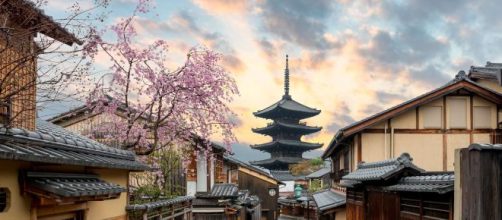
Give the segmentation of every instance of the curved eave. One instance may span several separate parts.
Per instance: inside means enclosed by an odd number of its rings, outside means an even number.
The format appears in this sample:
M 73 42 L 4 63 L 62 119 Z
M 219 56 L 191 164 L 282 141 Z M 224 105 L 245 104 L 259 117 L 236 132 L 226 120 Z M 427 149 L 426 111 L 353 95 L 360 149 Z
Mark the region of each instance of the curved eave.
M 260 128 L 253 128 L 252 131 L 256 133 L 267 135 L 271 135 L 277 132 L 282 130 L 294 133 L 302 134 L 305 135 L 314 133 L 319 131 L 323 128 L 321 127 L 315 127 L 298 124 L 289 124 L 280 122 L 276 122 L 266 127 Z
M 283 117 L 287 115 L 292 118 L 296 118 L 300 119 L 309 118 L 317 115 L 322 111 L 318 110 L 315 110 L 307 112 L 288 109 L 278 106 L 272 110 L 266 111 L 260 111 L 252 113 L 257 117 L 268 119 L 271 119 Z
M 257 117 L 271 119 L 280 117 L 284 117 L 286 115 L 293 118 L 299 118 L 299 119 L 312 117 L 319 114 L 321 111 L 304 105 L 293 100 L 289 97 L 284 98 L 265 109 L 252 113 Z
M 294 163 L 298 163 L 305 160 L 305 159 L 297 157 L 282 157 L 280 158 L 271 158 L 263 160 L 257 161 L 251 161 L 250 163 L 253 165 L 267 168 L 268 167 L 273 167 L 277 166 L 293 164 Z
M 316 143 L 312 143 L 297 141 L 286 141 L 281 140 L 277 141 L 274 141 L 262 144 L 252 145 L 251 144 L 251 148 L 258 150 L 265 151 L 274 150 L 275 148 L 279 148 L 282 150 L 286 150 L 285 148 L 285 147 L 289 147 L 287 150 L 292 150 L 291 147 L 298 148 L 295 150 L 302 151 L 308 151 L 320 148 L 324 145 L 322 144 Z

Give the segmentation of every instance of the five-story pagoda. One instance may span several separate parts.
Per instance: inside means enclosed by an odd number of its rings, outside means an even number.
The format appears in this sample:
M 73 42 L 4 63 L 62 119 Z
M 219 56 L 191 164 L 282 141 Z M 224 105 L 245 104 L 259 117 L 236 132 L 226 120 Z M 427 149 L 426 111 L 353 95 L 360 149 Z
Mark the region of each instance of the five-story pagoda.
M 253 161 L 252 164 L 272 170 L 288 170 L 290 164 L 295 164 L 305 159 L 301 156 L 304 152 L 320 148 L 323 144 L 304 142 L 301 139 L 302 136 L 314 133 L 320 131 L 322 127 L 315 127 L 309 126 L 304 122 L 300 122 L 300 120 L 312 117 L 318 115 L 321 111 L 306 106 L 293 100 L 289 93 L 289 78 L 288 57 L 286 54 L 286 65 L 285 72 L 284 93 L 282 99 L 270 106 L 262 110 L 252 113 L 257 117 L 274 120 L 265 127 L 251 129 L 256 133 L 272 136 L 272 141 L 267 143 L 254 145 L 250 146 L 255 149 L 267 152 L 271 154 L 271 158 L 259 161 Z

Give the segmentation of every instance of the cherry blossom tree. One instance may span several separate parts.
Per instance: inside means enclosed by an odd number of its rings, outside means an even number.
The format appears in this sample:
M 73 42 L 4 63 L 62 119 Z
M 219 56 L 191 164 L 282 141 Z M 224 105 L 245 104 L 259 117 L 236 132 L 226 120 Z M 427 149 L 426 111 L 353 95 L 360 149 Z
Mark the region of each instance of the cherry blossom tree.
M 96 60 L 99 53 L 110 59 L 110 72 L 99 79 L 89 96 L 87 102 L 89 106 L 93 111 L 110 115 L 111 121 L 104 126 L 100 126 L 97 131 L 106 133 L 109 138 L 119 142 L 121 148 L 133 150 L 139 155 L 150 155 L 156 151 L 168 149 L 175 145 L 182 146 L 188 140 L 207 140 L 214 135 L 221 136 L 228 148 L 235 139 L 232 129 L 234 126 L 230 119 L 233 113 L 227 104 L 239 93 L 234 80 L 230 75 L 220 64 L 221 58 L 220 54 L 202 47 L 194 47 L 187 52 L 186 57 L 180 66 L 171 69 L 168 64 L 167 55 L 169 48 L 165 40 L 157 40 L 150 44 L 146 44 L 138 42 L 138 33 L 133 25 L 138 16 L 149 12 L 151 5 L 150 0 L 140 0 L 132 16 L 121 19 L 116 23 L 101 30 L 94 30 L 90 40 L 84 47 L 85 55 Z M 200 150 L 207 149 L 207 141 L 200 141 Z M 111 32 L 114 37 L 106 38 Z M 122 117 L 112 117 L 118 114 Z

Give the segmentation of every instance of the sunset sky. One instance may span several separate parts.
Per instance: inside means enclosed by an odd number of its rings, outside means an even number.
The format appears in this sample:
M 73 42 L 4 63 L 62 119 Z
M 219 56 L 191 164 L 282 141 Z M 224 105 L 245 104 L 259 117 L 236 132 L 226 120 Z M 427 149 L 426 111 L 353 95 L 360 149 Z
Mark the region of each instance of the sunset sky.
M 254 1 L 234 0 L 214 0 L 170 1 L 157 0 L 155 8 L 150 14 L 136 18 L 136 25 L 142 42 L 150 42 L 156 39 L 163 39 L 170 43 L 174 67 L 191 46 L 203 45 L 223 54 L 223 64 L 236 80 L 241 94 L 230 104 L 238 117 L 238 127 L 235 131 L 240 143 L 233 145 L 237 157 L 244 160 L 255 160 L 268 156 L 249 149 L 249 144 L 265 143 L 269 138 L 251 132 L 251 128 L 265 126 L 267 121 L 253 116 L 252 112 L 265 108 L 280 99 L 283 93 L 283 76 L 286 53 L 290 56 L 291 94 L 294 99 L 308 106 L 323 110 L 319 116 L 307 120 L 308 124 L 324 127 L 321 132 L 305 137 L 307 141 L 325 143 L 323 150 L 339 128 L 428 91 L 448 81 L 460 70 L 468 70 L 471 65 L 484 65 L 487 61 L 502 62 L 502 19 L 498 17 L 500 4 L 495 1 L 441 0 L 376 1 L 322 0 L 311 1 L 293 0 L 258 0 Z M 114 0 L 108 9 L 112 11 L 106 22 L 115 22 L 117 18 L 130 15 L 134 7 L 134 0 Z M 64 16 L 72 1 L 50 0 L 45 9 L 46 13 L 56 18 Z M 68 105 L 48 106 L 39 116 L 47 119 L 57 113 L 75 107 Z M 89 7 L 93 0 L 80 2 L 82 7 Z M 306 156 L 320 155 L 321 151 L 311 152 Z

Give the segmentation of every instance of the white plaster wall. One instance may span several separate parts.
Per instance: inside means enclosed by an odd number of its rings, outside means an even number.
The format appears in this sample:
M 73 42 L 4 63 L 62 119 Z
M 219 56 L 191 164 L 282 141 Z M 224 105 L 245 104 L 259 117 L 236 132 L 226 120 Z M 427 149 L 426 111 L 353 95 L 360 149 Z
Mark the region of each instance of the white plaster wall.
M 197 190 L 196 191 L 197 184 L 196 186 L 196 181 L 187 181 L 187 185 L 186 183 L 187 189 L 187 196 L 193 196 L 195 195 Z
M 285 183 L 285 186 L 280 186 L 279 188 L 279 192 L 294 192 L 294 187 L 295 187 L 294 183 L 296 182 L 293 181 L 281 181 Z

